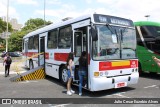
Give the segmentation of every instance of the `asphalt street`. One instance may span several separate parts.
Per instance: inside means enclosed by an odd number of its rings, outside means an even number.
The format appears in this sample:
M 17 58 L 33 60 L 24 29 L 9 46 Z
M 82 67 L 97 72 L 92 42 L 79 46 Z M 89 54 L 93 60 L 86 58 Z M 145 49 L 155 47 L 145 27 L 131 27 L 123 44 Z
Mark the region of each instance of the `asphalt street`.
M 10 76 L 8 77 L 4 77 L 4 67 L 1 62 L 0 65 L 0 98 L 57 98 L 55 99 L 60 98 L 61 101 L 61 98 L 71 98 L 71 100 L 77 98 L 107 98 L 105 99 L 114 98 L 120 98 L 118 99 L 125 98 L 160 98 L 160 75 L 158 74 L 153 75 L 147 73 L 140 77 L 139 80 L 138 84 L 134 85 L 131 85 L 127 87 L 117 89 L 113 89 L 95 92 L 91 92 L 87 90 L 83 90 L 83 95 L 81 96 L 78 95 L 78 87 L 76 86 L 72 86 L 72 88 L 76 93 L 69 97 L 66 93 L 66 86 L 62 85 L 59 80 L 52 78 L 48 76 L 44 79 L 40 80 L 36 80 L 19 82 L 12 82 L 8 79 L 18 74 L 15 71 L 14 67 L 14 63 L 12 64 L 11 69 Z M 46 104 L 42 106 L 43 105 L 31 105 L 33 107 L 52 107 L 56 106 L 63 107 L 73 107 L 77 106 L 86 107 L 106 106 L 105 104 L 101 105 L 100 106 L 98 101 L 98 104 L 92 104 L 92 102 L 88 104 L 74 105 L 69 103 L 63 104 Z M 147 107 L 149 106 L 156 107 L 160 106 L 159 104 L 145 104 L 147 105 L 139 104 L 134 104 L 130 105 L 126 104 L 121 104 L 117 106 L 124 106 L 129 107 L 127 106 L 135 107 L 139 107 L 143 106 Z M 19 63 L 21 64 L 15 65 L 19 67 L 19 72 L 24 72 L 28 70 L 24 68 L 22 63 Z M 11 105 L 11 107 L 16 107 L 21 106 L 23 105 Z M 118 105 L 113 104 L 109 106 L 116 106 Z M 22 107 L 28 107 L 29 105 L 25 105 Z M 7 105 L 3 105 L 3 107 L 8 107 Z M 2 106 L 1 104 L 0 107 Z

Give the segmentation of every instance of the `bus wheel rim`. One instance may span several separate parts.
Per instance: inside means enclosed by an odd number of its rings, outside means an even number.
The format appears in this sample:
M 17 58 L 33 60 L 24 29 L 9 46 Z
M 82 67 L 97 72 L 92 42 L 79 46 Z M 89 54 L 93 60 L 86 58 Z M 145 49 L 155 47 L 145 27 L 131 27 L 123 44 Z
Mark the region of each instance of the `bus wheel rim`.
M 67 74 L 67 70 L 65 68 L 62 73 L 62 78 L 63 82 L 67 82 L 68 75 Z

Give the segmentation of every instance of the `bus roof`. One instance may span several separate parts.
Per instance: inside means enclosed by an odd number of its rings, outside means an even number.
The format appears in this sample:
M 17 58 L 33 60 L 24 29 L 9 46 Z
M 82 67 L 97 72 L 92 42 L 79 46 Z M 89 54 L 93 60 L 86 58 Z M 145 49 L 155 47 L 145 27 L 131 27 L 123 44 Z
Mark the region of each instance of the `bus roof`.
M 86 15 L 76 18 L 71 19 L 57 23 L 54 23 L 41 28 L 31 32 L 24 36 L 23 38 L 27 38 L 34 35 L 40 34 L 53 29 L 59 27 L 67 25 L 71 23 L 72 23 L 82 20 L 86 19 L 91 18 L 91 15 L 89 14 L 87 15 Z
M 158 22 L 146 21 L 137 21 L 139 22 L 134 22 L 134 25 L 137 26 L 160 26 L 160 23 Z

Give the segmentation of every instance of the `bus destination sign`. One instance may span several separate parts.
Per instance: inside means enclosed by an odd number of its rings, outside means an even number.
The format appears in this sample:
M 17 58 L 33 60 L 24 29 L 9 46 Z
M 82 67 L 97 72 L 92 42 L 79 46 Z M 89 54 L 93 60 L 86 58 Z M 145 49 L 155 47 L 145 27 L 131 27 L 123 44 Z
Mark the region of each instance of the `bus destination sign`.
M 132 21 L 130 20 L 118 17 L 110 16 L 106 15 L 94 14 L 94 20 L 95 22 L 104 23 L 114 24 L 126 26 L 134 26 Z

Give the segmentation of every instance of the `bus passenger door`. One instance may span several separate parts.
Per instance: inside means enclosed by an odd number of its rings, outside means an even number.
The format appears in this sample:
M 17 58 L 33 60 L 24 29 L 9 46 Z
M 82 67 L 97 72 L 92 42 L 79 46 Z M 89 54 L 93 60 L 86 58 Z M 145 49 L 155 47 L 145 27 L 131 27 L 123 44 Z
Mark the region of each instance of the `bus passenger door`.
M 89 52 L 88 47 L 90 47 L 86 44 L 88 44 L 89 31 L 89 27 L 91 20 L 89 19 L 85 19 L 87 20 L 82 21 L 72 24 L 73 36 L 73 42 L 72 53 L 73 51 L 75 55 L 74 60 L 76 66 L 75 67 L 75 79 L 78 80 L 79 80 L 78 73 L 79 66 L 79 62 L 78 60 L 81 55 L 82 52 L 85 51 L 87 52 L 87 60 L 88 58 L 88 54 Z M 87 84 L 84 84 L 88 86 L 86 88 L 90 87 L 89 86 L 89 80 L 88 69 L 89 67 L 87 66 L 86 76 L 84 78 L 84 82 L 82 82 Z
M 38 57 L 39 61 L 39 66 L 46 64 L 45 63 L 45 35 L 43 34 L 42 33 L 39 37 L 39 59 Z
M 75 32 L 74 34 L 75 38 L 74 43 L 75 41 L 74 45 L 75 43 L 74 48 L 75 57 L 76 59 L 79 58 L 81 56 L 82 48 L 82 40 L 83 38 L 82 37 L 83 33 L 81 32 Z
M 87 27 L 82 27 L 77 29 L 76 29 L 74 33 L 74 50 L 73 50 L 75 55 L 74 59 L 75 65 L 75 71 L 74 76 L 75 74 L 75 80 L 79 80 L 78 74 L 79 64 L 79 57 L 80 57 L 82 52 L 85 51 L 87 52 Z M 84 83 L 87 83 L 88 76 L 87 78 L 88 74 L 86 70 L 86 77 L 84 77 L 84 81 L 87 81 Z
M 26 41 L 24 41 L 24 54 L 23 52 L 24 56 L 24 57 L 26 61 L 24 62 L 25 66 L 27 66 L 27 62 L 28 54 L 28 40 Z
M 75 76 L 75 80 L 78 80 L 78 72 L 79 60 L 78 62 L 80 55 L 81 57 L 82 50 L 83 44 L 82 46 L 83 36 L 83 32 L 77 31 L 75 31 L 74 34 L 74 50 L 75 58 L 74 56 L 75 66 L 75 74 L 74 72 Z

